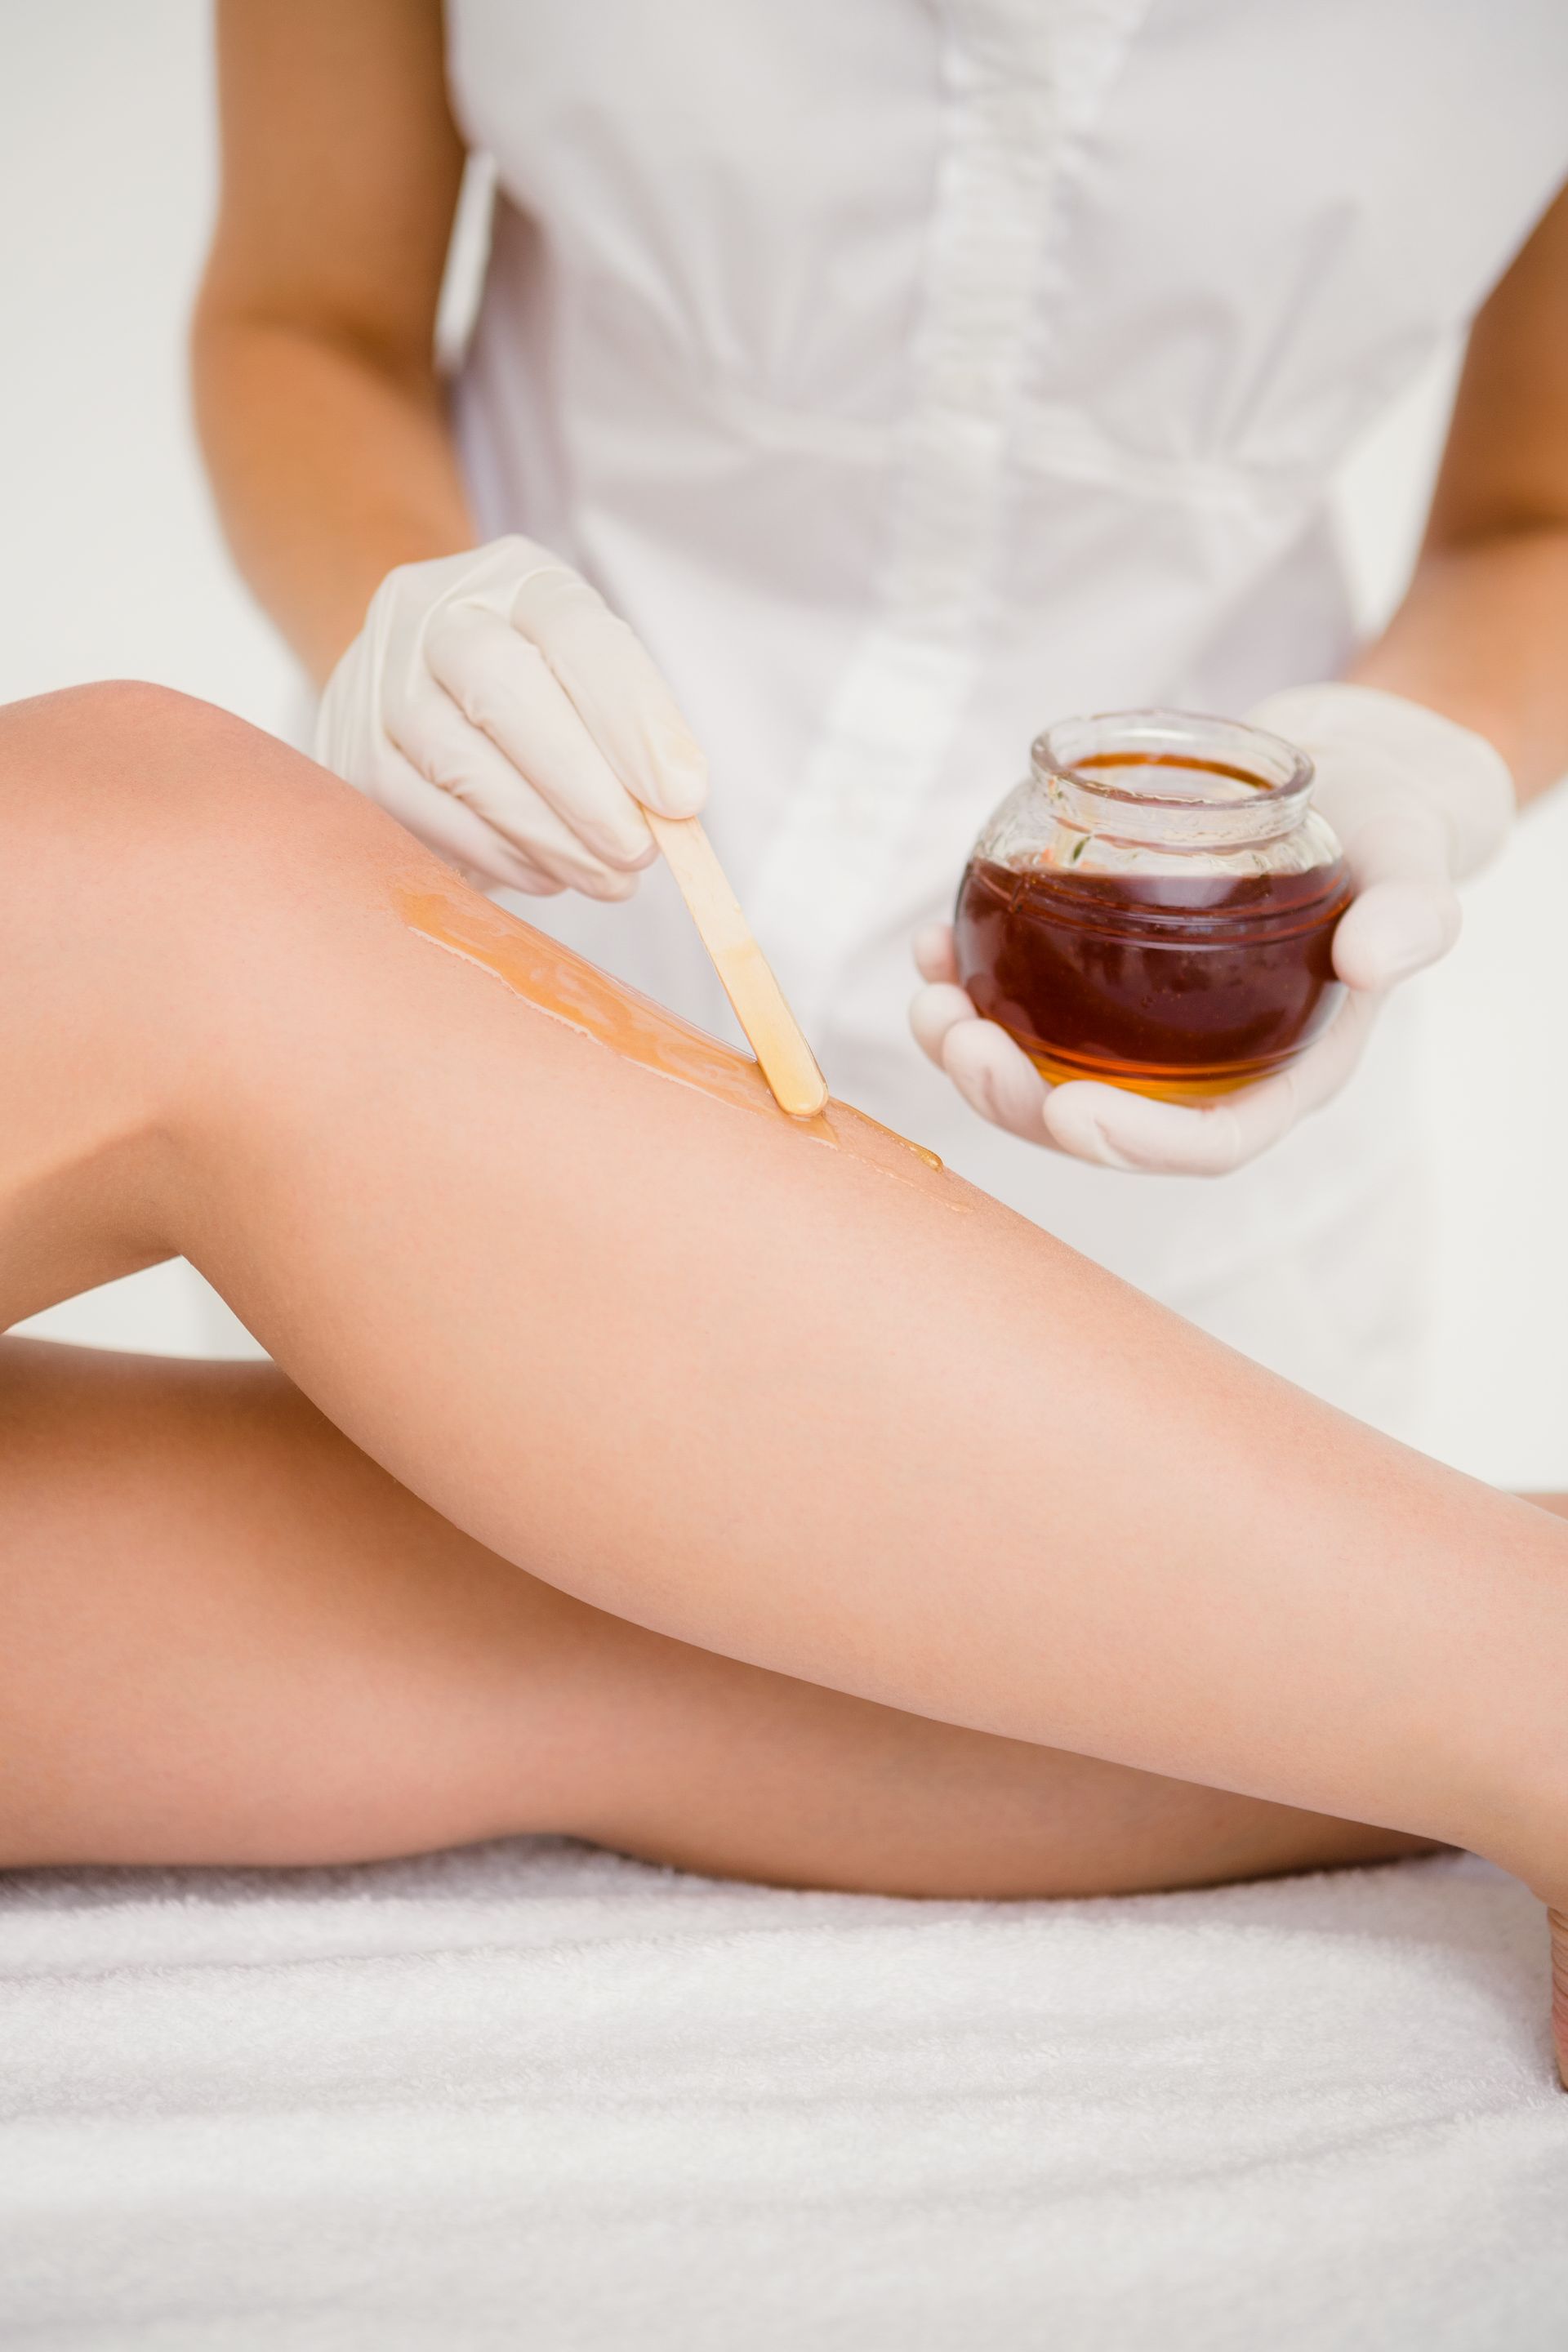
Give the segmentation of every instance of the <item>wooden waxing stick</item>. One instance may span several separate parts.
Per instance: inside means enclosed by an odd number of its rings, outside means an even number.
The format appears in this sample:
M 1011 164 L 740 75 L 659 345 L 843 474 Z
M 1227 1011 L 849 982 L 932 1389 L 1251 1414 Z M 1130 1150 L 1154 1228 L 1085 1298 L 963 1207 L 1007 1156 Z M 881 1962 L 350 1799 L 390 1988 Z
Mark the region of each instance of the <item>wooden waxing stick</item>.
M 807 1118 L 822 1111 L 829 1097 L 826 1080 L 764 958 L 698 818 L 669 819 L 645 809 L 648 824 L 681 892 L 737 1017 L 780 1108 L 795 1118 Z

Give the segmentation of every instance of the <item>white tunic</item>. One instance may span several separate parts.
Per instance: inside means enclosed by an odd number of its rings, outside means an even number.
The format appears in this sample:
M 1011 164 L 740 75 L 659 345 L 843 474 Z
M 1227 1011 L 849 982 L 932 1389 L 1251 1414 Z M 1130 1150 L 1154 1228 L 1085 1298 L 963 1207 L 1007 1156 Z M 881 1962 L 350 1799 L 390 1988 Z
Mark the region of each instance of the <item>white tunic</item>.
M 909 1039 L 910 930 L 949 907 L 972 838 L 1054 716 L 1157 702 L 1237 712 L 1277 687 L 1335 673 L 1349 651 L 1350 620 L 1326 500 L 1345 452 L 1479 305 L 1568 170 L 1568 5 L 1558 0 L 447 0 L 450 81 L 466 137 L 496 158 L 500 193 L 489 275 L 458 402 L 461 445 L 484 534 L 521 528 L 579 566 L 644 637 L 713 760 L 712 838 L 837 1089 L 1103 1263 L 1292 1376 L 1375 1420 L 1401 1415 L 1420 1323 L 1418 1174 L 1408 1020 L 1392 1013 L 1356 1084 L 1264 1161 L 1220 1181 L 1123 1177 L 1032 1150 L 977 1121 Z M 711 1029 L 728 1022 L 683 908 L 657 874 L 629 908 L 533 901 L 529 915 Z

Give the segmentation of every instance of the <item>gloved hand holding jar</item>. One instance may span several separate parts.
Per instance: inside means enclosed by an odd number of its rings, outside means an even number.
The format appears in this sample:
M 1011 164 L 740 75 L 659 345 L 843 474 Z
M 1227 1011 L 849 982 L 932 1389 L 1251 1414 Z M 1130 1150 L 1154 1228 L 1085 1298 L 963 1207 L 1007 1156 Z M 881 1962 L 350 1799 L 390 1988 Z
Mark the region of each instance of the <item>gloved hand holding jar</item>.
M 1318 917 L 1321 961 L 1345 992 L 1319 1036 L 1271 1073 L 1247 1067 L 1185 1079 L 1176 1060 L 1163 1080 L 1152 1069 L 1102 1082 L 1058 1062 L 1044 1069 L 999 1018 L 984 1018 L 965 987 L 952 924 L 932 924 L 916 937 L 915 958 L 925 983 L 910 1008 L 915 1037 L 980 1116 L 1024 1139 L 1114 1168 L 1166 1173 L 1222 1174 L 1258 1156 L 1339 1091 L 1353 1070 L 1386 992 L 1447 953 L 1459 935 L 1458 884 L 1478 871 L 1502 844 L 1514 812 L 1514 785 L 1500 754 L 1482 737 L 1404 698 L 1362 686 L 1329 685 L 1283 691 L 1251 711 L 1249 730 L 1176 721 L 1192 744 L 1244 758 L 1260 729 L 1307 754 L 1295 793 L 1263 772 L 1212 811 L 1203 841 L 1173 840 L 1163 866 L 1178 887 L 1202 865 L 1201 903 L 1183 964 L 1170 978 L 1187 1014 L 1215 1019 L 1216 958 L 1226 957 L 1226 1012 L 1245 1029 L 1268 1010 L 1267 978 L 1258 1003 L 1248 992 L 1249 965 L 1269 954 L 1267 919 L 1233 918 L 1216 939 L 1218 894 L 1227 865 L 1245 877 L 1266 872 L 1268 849 L 1305 815 L 1305 796 L 1334 836 L 1318 853 L 1344 884 Z M 1090 932 L 1158 992 L 1161 964 L 1180 953 L 1170 912 L 1155 912 L 1155 937 L 1140 948 L 1127 927 Z M 1100 825 L 1114 839 L 1146 839 L 1151 812 L 1106 799 L 1068 830 L 1065 857 L 1074 859 Z M 1305 942 L 1304 910 L 1286 909 L 1286 936 Z M 1163 767 L 1142 770 L 1156 795 L 1169 789 Z

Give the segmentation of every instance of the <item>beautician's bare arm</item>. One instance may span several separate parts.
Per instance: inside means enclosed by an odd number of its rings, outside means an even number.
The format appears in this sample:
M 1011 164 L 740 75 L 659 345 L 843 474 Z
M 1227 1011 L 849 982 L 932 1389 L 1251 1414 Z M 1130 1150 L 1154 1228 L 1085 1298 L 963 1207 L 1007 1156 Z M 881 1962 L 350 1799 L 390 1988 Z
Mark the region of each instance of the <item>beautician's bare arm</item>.
M 1489 738 L 1510 764 L 1522 803 L 1568 773 L 1568 194 L 1563 191 L 1475 321 L 1422 555 L 1410 591 L 1382 640 L 1364 655 L 1352 674 L 1359 680 L 1424 702 Z
M 220 212 L 193 331 L 195 393 L 200 436 L 230 546 L 251 587 L 314 677 L 322 680 L 359 628 L 373 591 L 393 565 L 451 552 L 474 540 L 433 359 L 434 322 L 465 154 L 447 103 L 440 0 L 221 0 L 217 12 L 223 179 Z

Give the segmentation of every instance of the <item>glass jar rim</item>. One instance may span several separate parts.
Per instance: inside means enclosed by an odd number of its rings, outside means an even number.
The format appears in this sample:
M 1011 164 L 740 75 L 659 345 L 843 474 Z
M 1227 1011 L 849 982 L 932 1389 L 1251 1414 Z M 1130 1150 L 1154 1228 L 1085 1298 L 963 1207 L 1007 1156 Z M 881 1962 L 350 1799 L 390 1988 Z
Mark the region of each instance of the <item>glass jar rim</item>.
M 1288 740 L 1237 719 L 1161 708 L 1095 713 L 1058 720 L 1042 731 L 1031 745 L 1031 770 L 1039 783 L 1067 788 L 1072 800 L 1086 796 L 1086 830 L 1113 831 L 1117 816 L 1142 818 L 1143 835 L 1216 828 L 1234 841 L 1260 841 L 1294 829 L 1305 814 L 1315 773 L 1311 758 Z M 1197 791 L 1175 795 L 1123 786 L 1085 770 L 1118 755 L 1145 765 L 1145 773 L 1163 764 L 1213 764 L 1215 771 L 1254 788 L 1244 801 Z

